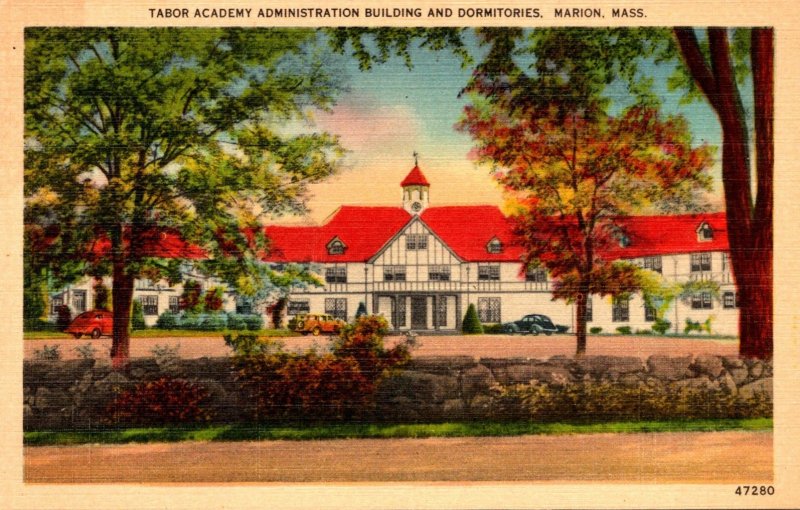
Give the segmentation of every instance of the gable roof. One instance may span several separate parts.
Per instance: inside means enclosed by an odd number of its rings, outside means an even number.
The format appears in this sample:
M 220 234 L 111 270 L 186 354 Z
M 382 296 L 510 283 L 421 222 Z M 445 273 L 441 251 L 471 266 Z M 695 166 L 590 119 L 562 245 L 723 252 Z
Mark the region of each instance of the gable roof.
M 341 206 L 325 225 L 308 227 L 282 226 L 267 226 L 264 231 L 270 242 L 270 251 L 264 260 L 276 262 L 365 262 L 372 256 L 411 219 L 411 214 L 399 207 L 375 207 Z M 328 253 L 327 246 L 337 236 L 347 247 L 344 254 L 332 255 Z
M 422 213 L 421 218 L 461 259 L 476 262 L 488 262 L 519 261 L 523 251 L 516 243 L 516 238 L 513 233 L 513 225 L 511 220 L 505 216 L 497 206 L 484 205 L 474 206 L 455 206 L 429 207 Z M 488 242 L 496 237 L 502 244 L 501 253 L 489 253 L 486 248 Z
M 423 186 L 431 186 L 418 166 L 414 166 L 413 168 L 401 183 L 401 187 L 416 185 Z

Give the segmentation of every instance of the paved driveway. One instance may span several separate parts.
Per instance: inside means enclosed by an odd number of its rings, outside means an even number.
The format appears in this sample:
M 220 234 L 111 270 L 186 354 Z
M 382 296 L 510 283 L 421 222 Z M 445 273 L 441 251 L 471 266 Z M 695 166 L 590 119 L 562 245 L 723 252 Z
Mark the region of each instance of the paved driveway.
M 561 435 L 488 438 L 366 439 L 316 441 L 204 442 L 46 447 L 26 447 L 24 453 L 24 476 L 27 483 L 108 483 L 315 482 L 460 481 L 503 481 L 689 483 L 769 483 L 773 479 L 772 432 L 724 431 L 718 432 Z
M 541 336 L 477 335 L 454 335 L 450 336 L 420 336 L 413 356 L 442 356 L 465 355 L 477 357 L 517 357 L 548 358 L 555 355 L 575 355 L 575 339 L 572 335 Z M 639 356 L 644 359 L 653 354 L 679 355 L 696 354 L 736 355 L 738 351 L 738 342 L 734 340 L 680 339 L 645 336 L 589 336 L 587 355 Z M 231 353 L 219 334 L 210 334 L 206 337 L 159 337 L 131 339 L 131 357 L 149 357 L 153 348 L 157 345 L 179 346 L 179 355 L 186 358 L 226 356 Z M 65 339 L 24 340 L 25 359 L 32 358 L 36 349 L 42 349 L 44 345 L 59 344 L 64 360 L 78 357 L 75 347 L 91 343 L 97 350 L 96 358 L 107 358 L 111 343 L 111 339 L 105 338 L 99 340 L 64 338 Z M 305 350 L 315 345 L 324 349 L 329 343 L 328 337 L 290 337 L 279 339 L 291 350 Z M 399 340 L 390 336 L 388 343 Z

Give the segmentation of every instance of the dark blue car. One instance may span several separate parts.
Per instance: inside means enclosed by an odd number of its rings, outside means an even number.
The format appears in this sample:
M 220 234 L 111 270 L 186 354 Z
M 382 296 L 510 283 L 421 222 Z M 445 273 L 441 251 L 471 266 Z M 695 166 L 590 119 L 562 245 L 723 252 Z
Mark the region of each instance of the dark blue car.
M 544 334 L 549 336 L 555 333 L 563 333 L 568 330 L 568 326 L 555 325 L 548 316 L 537 314 L 529 314 L 518 320 L 503 324 L 503 332 L 509 334 L 528 334 L 535 335 Z

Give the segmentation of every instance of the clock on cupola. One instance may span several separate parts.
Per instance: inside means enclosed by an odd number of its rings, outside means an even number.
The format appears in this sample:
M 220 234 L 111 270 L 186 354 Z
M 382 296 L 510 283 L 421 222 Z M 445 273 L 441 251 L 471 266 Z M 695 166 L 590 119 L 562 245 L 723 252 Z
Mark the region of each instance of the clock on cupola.
M 413 168 L 401 183 L 403 191 L 403 208 L 412 215 L 420 215 L 428 205 L 430 185 L 418 165 L 416 152 L 414 153 L 415 161 L 415 165 Z

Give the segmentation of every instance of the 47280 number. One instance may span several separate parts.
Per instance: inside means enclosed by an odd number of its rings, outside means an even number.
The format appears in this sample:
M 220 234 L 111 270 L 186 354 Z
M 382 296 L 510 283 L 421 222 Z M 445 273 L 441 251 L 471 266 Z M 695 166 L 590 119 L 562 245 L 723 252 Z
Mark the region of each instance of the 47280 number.
M 749 495 L 753 496 L 766 495 L 773 495 L 775 491 L 774 486 L 756 485 L 749 486 L 748 484 L 744 486 L 737 486 L 735 493 L 737 495 L 741 495 L 745 496 Z

